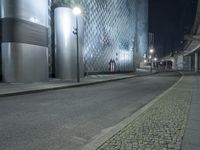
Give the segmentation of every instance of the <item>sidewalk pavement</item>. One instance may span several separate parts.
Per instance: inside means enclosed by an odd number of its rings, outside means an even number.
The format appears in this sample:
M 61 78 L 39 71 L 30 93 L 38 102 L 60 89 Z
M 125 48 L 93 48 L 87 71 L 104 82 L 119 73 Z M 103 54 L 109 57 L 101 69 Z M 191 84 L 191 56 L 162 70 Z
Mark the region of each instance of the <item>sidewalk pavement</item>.
M 143 75 L 141 76 L 153 74 L 149 72 L 140 71 L 136 73 L 118 74 L 111 74 L 97 75 L 93 75 L 87 76 L 84 78 L 82 78 L 80 83 L 75 82 L 71 81 L 55 79 L 52 79 L 48 82 L 29 83 L 24 84 L 8 83 L 0 83 L 0 97 L 16 95 L 32 93 L 46 91 L 60 89 L 77 87 L 81 86 L 85 86 L 90 85 L 102 83 L 114 81 L 126 79 L 133 78 L 133 77 Z
M 183 140 L 182 146 L 182 150 L 199 150 L 200 148 L 200 76 L 196 76 L 194 80 L 193 89 L 194 89 L 193 92 L 192 100 L 189 114 L 188 116 L 188 120 L 185 133 Z
M 104 133 L 98 136 L 92 141 L 87 145 L 85 146 L 84 150 L 125 150 L 156 150 L 181 149 L 181 145 L 183 150 L 194 150 L 199 149 L 200 137 L 200 120 L 198 116 L 200 116 L 200 98 L 199 100 L 200 92 L 200 76 L 187 75 L 184 76 L 176 83 L 169 89 L 162 94 L 157 98 L 139 110 L 130 117 L 121 122 Z M 190 114 L 188 122 L 187 124 L 188 114 Z

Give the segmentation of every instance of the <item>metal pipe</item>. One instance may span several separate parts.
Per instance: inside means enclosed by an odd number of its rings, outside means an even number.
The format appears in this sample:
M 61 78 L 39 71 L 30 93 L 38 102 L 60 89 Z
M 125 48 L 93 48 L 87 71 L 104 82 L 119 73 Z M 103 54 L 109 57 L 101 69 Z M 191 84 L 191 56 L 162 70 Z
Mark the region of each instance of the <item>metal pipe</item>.
M 80 68 L 79 65 L 80 67 L 79 60 L 79 34 L 78 21 L 78 16 L 76 16 L 76 32 L 77 46 L 77 82 L 80 82 Z

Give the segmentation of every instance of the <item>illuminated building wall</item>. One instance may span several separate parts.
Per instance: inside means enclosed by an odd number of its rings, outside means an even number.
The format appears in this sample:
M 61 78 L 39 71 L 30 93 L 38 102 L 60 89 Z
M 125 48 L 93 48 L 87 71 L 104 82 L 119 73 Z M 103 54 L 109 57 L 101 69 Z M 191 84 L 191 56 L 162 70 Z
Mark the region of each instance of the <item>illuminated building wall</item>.
M 138 64 L 142 59 L 143 54 L 147 51 L 148 47 L 148 0 L 81 0 L 81 5 L 83 9 L 83 15 L 85 20 L 84 27 L 84 49 L 83 51 L 85 72 L 94 73 L 105 72 L 109 72 L 109 63 L 111 59 L 114 59 L 116 63 L 116 71 L 123 72 L 134 71 L 134 64 Z
M 110 60 L 114 60 L 116 64 L 115 72 L 125 72 L 134 71 L 135 67 L 142 61 L 142 57 L 148 48 L 148 0 L 78 0 L 82 8 L 84 24 L 82 27 L 84 28 L 84 39 L 81 48 L 83 52 L 84 65 L 83 69 L 85 73 L 101 73 L 110 72 L 109 65 Z M 51 36 L 53 32 L 51 28 L 51 13 L 55 10 L 51 10 L 51 0 L 5 0 L 1 0 L 0 3 L 1 10 L 0 29 L 5 33 L 0 33 L 0 46 L 3 64 L 0 63 L 2 69 L 4 81 L 9 82 L 27 82 L 44 81 L 48 80 L 48 72 L 52 77 L 55 72 L 54 48 L 52 42 Z M 11 56 L 17 56 L 21 53 L 20 58 L 8 58 L 8 49 L 14 54 Z M 12 27 L 13 25 L 21 28 L 13 33 L 11 29 L 6 27 Z M 38 31 L 33 37 L 32 31 Z M 19 21 L 22 22 L 22 25 L 15 24 Z M 70 5 L 70 3 L 76 0 L 68 0 Z M 6 35 L 9 35 L 10 39 L 6 39 Z M 42 32 L 35 30 L 41 28 Z M 8 20 L 14 21 L 14 23 L 6 21 Z M 24 24 L 26 24 L 26 28 L 22 28 Z M 9 29 L 9 32 L 3 29 L 5 28 Z M 9 23 L 9 26 L 8 26 L 4 23 Z M 73 65 L 74 69 L 77 66 Z M 28 35 L 29 31 L 31 36 Z M 71 5 L 67 7 L 73 7 Z M 21 57 L 25 55 L 27 57 Z M 12 63 L 8 63 L 11 61 L 12 59 Z M 15 34 L 16 36 L 11 36 Z

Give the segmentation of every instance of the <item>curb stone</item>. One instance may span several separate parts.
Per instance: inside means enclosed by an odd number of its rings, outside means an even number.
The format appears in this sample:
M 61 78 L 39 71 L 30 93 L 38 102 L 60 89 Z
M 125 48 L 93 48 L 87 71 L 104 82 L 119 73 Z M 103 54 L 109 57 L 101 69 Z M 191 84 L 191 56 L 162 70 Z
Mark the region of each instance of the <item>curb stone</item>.
M 165 95 L 167 94 L 175 88 L 183 79 L 183 75 L 181 72 L 182 76 L 177 82 L 159 96 L 134 113 L 134 114 L 121 122 L 114 126 L 102 131 L 102 133 L 95 137 L 94 138 L 90 143 L 85 146 L 82 150 L 94 150 L 100 147 L 100 146 L 111 138 L 119 132 L 129 124 L 135 120 L 141 115 L 145 112 L 156 103 Z
M 122 80 L 128 79 L 136 77 L 136 75 L 132 75 L 127 77 L 122 77 L 118 78 L 110 79 L 99 81 L 87 82 L 89 83 L 85 82 L 87 83 L 78 83 L 80 84 L 75 83 L 70 85 L 65 85 L 54 87 L 47 88 L 35 89 L 24 91 L 9 92 L 4 94 L 0 94 L 0 97 L 5 97 L 9 96 L 22 95 L 34 93 L 36 93 L 48 91 L 63 89 L 72 88 L 80 87 L 84 86 L 88 86 L 92 85 L 105 83 L 110 82 Z
M 158 74 L 157 73 L 156 71 L 155 73 L 153 73 L 146 75 L 131 75 L 124 77 L 120 77 L 111 79 L 107 79 L 98 81 L 94 81 L 82 83 L 73 83 L 69 85 L 64 85 L 53 87 L 46 88 L 36 89 L 25 90 L 7 93 L 0 94 L 0 97 L 14 96 L 18 95 L 22 95 L 36 93 L 48 91 L 64 89 L 80 87 L 93 85 L 106 83 L 110 82 L 123 80 L 128 79 L 135 78 L 133 77 L 149 76 L 154 74 Z

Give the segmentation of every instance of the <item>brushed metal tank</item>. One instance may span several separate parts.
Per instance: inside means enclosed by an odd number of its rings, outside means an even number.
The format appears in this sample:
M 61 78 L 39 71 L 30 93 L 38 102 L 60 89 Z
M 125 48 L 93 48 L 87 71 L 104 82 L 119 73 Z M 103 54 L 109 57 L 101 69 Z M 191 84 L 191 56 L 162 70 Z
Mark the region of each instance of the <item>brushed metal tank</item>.
M 43 58 L 48 58 L 48 48 L 39 46 L 26 44 L 20 43 L 3 43 L 2 46 L 2 59 L 3 63 L 2 65 L 3 77 L 3 81 L 8 82 L 25 82 L 42 81 L 46 81 L 48 76 L 48 62 L 43 60 L 45 59 Z
M 21 19 L 39 24 L 44 26 L 48 26 L 48 0 L 0 0 L 1 6 L 0 4 L 1 10 L 0 8 L 1 14 L 1 18 L 5 18 L 8 17 Z
M 38 33 L 41 31 L 37 30 L 41 27 L 44 32 L 41 32 L 43 41 L 47 41 L 47 32 L 46 32 L 48 25 L 48 0 L 1 0 L 0 3 L 1 10 L 0 16 L 3 22 L 8 22 L 9 19 L 13 21 L 13 22 L 17 22 L 16 26 L 14 25 L 15 30 L 21 29 L 14 33 L 8 29 L 7 33 L 2 35 L 4 41 L 1 43 L 2 53 L 2 74 L 4 82 L 29 82 L 48 81 L 48 48 L 45 43 L 43 47 L 41 44 L 36 44 L 38 43 L 30 40 L 33 39 L 37 39 Z M 19 23 L 27 26 L 26 30 L 30 28 L 30 32 L 22 31 Z M 9 39 L 7 35 L 10 37 L 14 36 L 14 41 Z M 29 41 L 24 40 L 26 37 L 31 39 L 27 40 Z M 23 35 L 24 39 L 20 37 Z M 38 32 L 36 34 L 33 32 Z
M 77 58 L 76 35 L 73 34 L 73 31 L 76 26 L 76 18 L 73 13 L 71 8 L 60 7 L 55 9 L 54 17 L 55 21 L 54 20 L 55 26 L 55 55 L 56 73 L 56 77 L 59 78 L 64 79 L 75 80 L 77 76 Z M 83 22 L 81 17 L 77 17 L 79 18 L 79 45 L 80 59 L 79 57 L 80 63 L 80 75 L 83 76 L 83 60 L 82 56 L 83 40 Z

